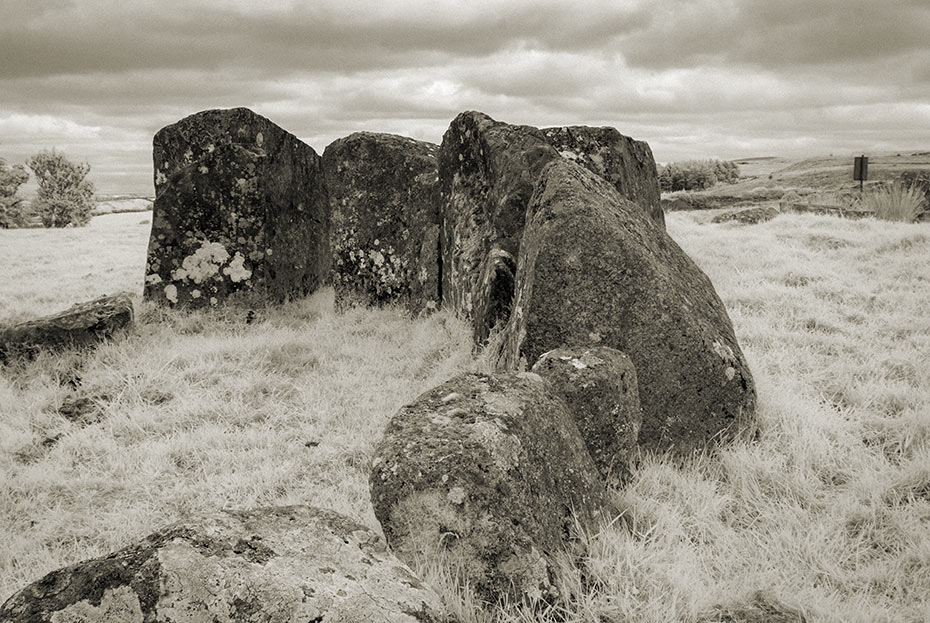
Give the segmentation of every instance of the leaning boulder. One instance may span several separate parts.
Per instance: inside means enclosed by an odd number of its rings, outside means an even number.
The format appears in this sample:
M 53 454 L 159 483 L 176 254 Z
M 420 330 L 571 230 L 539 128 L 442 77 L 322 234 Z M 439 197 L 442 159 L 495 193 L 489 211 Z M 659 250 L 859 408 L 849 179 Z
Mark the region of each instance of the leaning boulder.
M 325 149 L 322 162 L 332 218 L 331 245 L 333 256 L 333 283 L 337 307 L 353 302 L 371 305 L 394 303 L 403 305 L 413 313 L 435 309 L 439 302 L 439 235 L 437 145 L 391 134 L 360 132 L 334 142 Z
M 524 225 L 526 209 L 537 176 L 547 162 L 560 157 L 538 128 L 498 122 L 479 112 L 463 112 L 455 118 L 444 135 L 439 154 L 440 199 L 443 302 L 472 321 L 476 343 L 485 342 L 495 324 L 503 326 L 510 314 L 517 258 Z
M 548 165 L 541 175 L 528 212 L 528 221 L 520 253 L 514 311 L 503 335 L 501 365 L 504 370 L 519 367 L 521 359 L 532 363 L 543 353 L 558 347 L 608 346 L 624 352 L 634 363 L 644 418 L 638 441 L 645 449 L 689 453 L 747 421 L 756 403 L 753 380 L 727 314 L 709 279 L 663 230 L 654 226 L 637 206 L 622 198 L 609 183 L 576 164 L 562 158 Z
M 31 358 L 43 349 L 58 350 L 70 347 L 82 347 L 91 346 L 110 338 L 120 330 L 130 325 L 133 320 L 133 306 L 129 292 L 103 297 L 88 302 L 77 304 L 63 312 L 7 327 L 0 327 L 0 362 L 6 362 L 18 357 Z
M 648 143 L 635 140 L 622 134 L 613 127 L 568 126 L 542 129 L 551 144 L 557 149 L 562 156 L 580 164 L 611 183 L 621 195 L 641 207 L 659 227 L 665 228 L 664 214 L 660 201 L 660 189 L 655 161 Z
M 567 407 L 537 374 L 494 376 L 465 373 L 420 396 L 393 416 L 376 450 L 370 481 L 373 508 L 392 550 L 409 565 L 418 560 L 442 561 L 468 580 L 478 596 L 493 603 L 500 598 L 517 600 L 546 598 L 558 593 L 553 574 L 553 557 L 565 547 L 575 519 L 588 529 L 609 512 L 606 490 Z
M 10 597 L 0 608 L 0 620 L 11 623 L 97 622 L 255 621 L 272 622 L 313 621 L 385 621 L 403 623 L 447 621 L 438 597 L 387 551 L 382 540 L 369 529 L 335 513 L 303 506 L 293 506 L 222 512 L 203 519 L 169 526 L 115 553 L 55 571 Z
M 312 292 L 322 284 L 330 269 L 328 209 L 319 158 L 312 148 L 267 119 L 245 108 L 199 112 L 159 131 L 154 138 L 155 198 L 145 281 L 145 298 L 190 307 L 214 305 L 234 294 L 264 301 L 278 301 Z
M 636 450 L 639 431 L 642 423 L 642 411 L 639 400 L 636 372 L 630 359 L 624 353 L 608 347 L 557 349 L 544 353 L 531 370 L 550 382 L 556 394 L 564 399 L 593 460 L 608 484 L 615 486 L 625 481 L 630 472 L 631 460 Z

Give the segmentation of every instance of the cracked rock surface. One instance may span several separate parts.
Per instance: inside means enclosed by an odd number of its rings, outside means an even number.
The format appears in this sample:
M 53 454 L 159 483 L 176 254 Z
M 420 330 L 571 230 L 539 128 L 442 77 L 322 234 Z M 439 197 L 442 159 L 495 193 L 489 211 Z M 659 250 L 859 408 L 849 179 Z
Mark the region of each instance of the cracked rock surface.
M 345 622 L 432 623 L 449 622 L 436 595 L 416 578 L 410 570 L 387 551 L 383 541 L 369 529 L 336 513 L 305 506 L 293 506 L 222 512 L 197 520 L 171 525 L 117 552 L 55 571 L 10 597 L 0 608 L 0 620 L 11 623 L 142 623 L 220 621 L 260 621 L 264 623 L 322 621 Z

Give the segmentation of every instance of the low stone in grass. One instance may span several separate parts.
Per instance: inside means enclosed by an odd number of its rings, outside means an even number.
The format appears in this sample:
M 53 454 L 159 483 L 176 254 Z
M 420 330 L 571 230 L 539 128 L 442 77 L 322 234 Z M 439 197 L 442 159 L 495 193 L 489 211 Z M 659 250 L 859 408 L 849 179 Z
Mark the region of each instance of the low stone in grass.
M 88 302 L 77 304 L 62 312 L 30 321 L 6 327 L 0 327 L 0 362 L 8 362 L 16 358 L 31 358 L 44 349 L 56 351 L 71 347 L 89 347 L 112 337 L 119 331 L 131 325 L 133 318 L 133 306 L 129 292 L 103 297 Z
M 541 174 L 529 208 L 517 273 L 517 290 L 512 317 L 501 337 L 501 368 L 514 369 L 552 349 L 562 347 L 607 346 L 625 352 L 635 366 L 643 418 L 638 444 L 646 449 L 688 454 L 748 423 L 756 402 L 753 380 L 727 314 L 709 279 L 665 232 L 653 224 L 638 206 L 621 197 L 607 182 L 575 163 L 560 159 L 549 164 Z
M 636 450 L 639 431 L 642 423 L 642 411 L 639 400 L 636 372 L 630 359 L 624 353 L 608 347 L 562 348 L 544 353 L 531 370 L 549 381 L 555 392 L 565 400 L 584 440 L 591 457 L 608 484 L 616 486 L 625 481 L 629 475 L 631 459 Z
M 376 450 L 370 481 L 373 508 L 392 550 L 409 565 L 418 560 L 441 561 L 466 578 L 477 596 L 494 604 L 498 599 L 533 600 L 549 598 L 560 592 L 554 581 L 554 558 L 566 545 L 576 520 L 589 529 L 612 512 L 603 482 L 566 405 L 537 374 L 516 375 L 463 374 L 420 396 L 393 416 Z
M 439 302 L 439 197 L 437 145 L 391 134 L 359 132 L 333 142 L 324 151 L 322 163 L 332 217 L 331 245 L 333 256 L 333 281 L 336 305 L 341 307 L 349 303 L 372 305 L 394 303 L 402 305 L 413 313 L 436 309 Z
M 744 600 L 728 604 L 717 605 L 697 617 L 697 623 L 806 623 L 808 619 L 802 609 L 787 604 L 763 591 L 758 591 Z
M 336 513 L 303 506 L 293 506 L 222 512 L 199 519 L 171 525 L 115 553 L 54 571 L 10 597 L 0 608 L 0 620 L 10 623 L 58 623 L 77 620 L 83 623 L 209 621 L 261 621 L 267 623 L 301 621 L 380 621 L 404 623 L 449 621 L 436 594 L 418 580 L 409 569 L 387 551 L 383 541 L 369 529 Z
M 526 209 L 537 175 L 545 164 L 560 157 L 540 129 L 498 122 L 480 112 L 463 112 L 455 118 L 444 135 L 439 154 L 442 273 L 442 302 L 472 321 L 475 341 L 480 344 L 486 341 L 493 326 L 506 322 L 510 314 L 517 257 L 523 231 Z
M 659 227 L 665 228 L 664 214 L 660 201 L 660 189 L 655 161 L 648 143 L 627 137 L 612 127 L 569 126 L 548 128 L 542 130 L 551 144 L 565 157 L 583 166 L 611 183 L 621 195 L 641 207 Z
M 768 221 L 773 219 L 780 214 L 780 210 L 776 207 L 772 206 L 758 206 L 751 208 L 731 211 L 720 214 L 714 217 L 710 222 L 714 223 L 735 222 L 743 224 L 756 224 Z
M 329 233 L 330 221 L 319 157 L 313 149 L 269 120 L 245 108 L 199 112 L 161 130 L 154 136 L 155 198 L 145 280 L 145 298 L 186 307 L 214 306 L 232 296 L 275 302 L 312 293 L 328 278 L 330 266 Z

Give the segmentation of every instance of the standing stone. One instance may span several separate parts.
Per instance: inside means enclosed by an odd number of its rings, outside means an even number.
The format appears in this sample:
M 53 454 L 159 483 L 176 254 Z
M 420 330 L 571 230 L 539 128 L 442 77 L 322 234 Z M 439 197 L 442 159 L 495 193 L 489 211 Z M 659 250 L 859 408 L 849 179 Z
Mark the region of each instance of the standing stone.
M 417 623 L 447 621 L 438 596 L 420 582 L 411 571 L 386 550 L 384 542 L 369 529 L 335 513 L 304 506 L 293 506 L 222 512 L 203 519 L 172 525 L 105 557 L 81 562 L 51 573 L 9 598 L 0 608 L 0 620 L 10 623 L 154 623 L 216 621 L 260 621 L 266 623 L 305 621 Z
M 501 364 L 504 369 L 518 368 L 520 360 L 534 361 L 543 353 L 557 347 L 609 346 L 627 354 L 635 366 L 644 418 L 638 441 L 644 449 L 689 453 L 747 422 L 755 405 L 755 386 L 725 309 L 708 278 L 663 230 L 654 226 L 637 206 L 622 198 L 610 184 L 575 163 L 562 159 L 549 164 L 541 175 L 528 212 L 528 222 L 520 254 L 514 310 L 503 337 Z
M 334 142 L 325 149 L 322 162 L 332 217 L 331 246 L 333 257 L 333 282 L 337 307 L 354 302 L 370 305 L 393 303 L 404 305 L 413 313 L 437 308 L 439 301 L 439 189 L 436 145 L 396 135 L 360 132 Z
M 392 551 L 410 565 L 416 560 L 443 561 L 467 579 L 478 596 L 493 603 L 501 598 L 537 600 L 558 594 L 553 572 L 553 556 L 565 547 L 575 521 L 592 530 L 611 510 L 603 483 L 564 401 L 551 392 L 548 384 L 536 374 L 494 376 L 465 373 L 424 394 L 395 414 L 375 452 L 370 482 L 373 507 Z
M 44 349 L 57 351 L 69 347 L 88 347 L 110 338 L 120 330 L 130 325 L 133 320 L 133 306 L 129 292 L 103 297 L 84 303 L 77 304 L 63 312 L 7 327 L 0 326 L 0 364 L 18 357 L 31 358 Z
M 484 343 L 494 325 L 505 323 L 510 314 L 517 258 L 524 225 L 526 209 L 537 176 L 547 162 L 559 157 L 542 132 L 536 128 L 498 122 L 479 112 L 464 112 L 456 117 L 445 134 L 439 151 L 439 171 L 441 194 L 442 299 L 444 304 L 460 312 L 473 323 L 475 342 Z
M 544 134 L 562 156 L 578 163 L 611 183 L 622 196 L 643 208 L 658 226 L 665 228 L 664 213 L 660 203 L 660 189 L 655 161 L 648 143 L 635 140 L 622 134 L 612 127 L 569 126 L 543 129 Z
M 262 301 L 278 301 L 311 293 L 322 284 L 330 269 L 328 202 L 325 195 L 319 157 L 313 149 L 267 119 L 245 108 L 199 112 L 159 131 L 154 137 L 155 199 L 145 284 L 145 298 L 188 307 L 215 305 L 235 293 Z
M 605 481 L 612 486 L 617 486 L 626 481 L 630 472 L 631 460 L 636 450 L 639 431 L 642 423 L 642 411 L 639 400 L 636 372 L 630 359 L 623 353 L 608 347 L 557 349 L 544 353 L 531 370 L 550 382 L 555 393 L 565 400 L 590 454 Z

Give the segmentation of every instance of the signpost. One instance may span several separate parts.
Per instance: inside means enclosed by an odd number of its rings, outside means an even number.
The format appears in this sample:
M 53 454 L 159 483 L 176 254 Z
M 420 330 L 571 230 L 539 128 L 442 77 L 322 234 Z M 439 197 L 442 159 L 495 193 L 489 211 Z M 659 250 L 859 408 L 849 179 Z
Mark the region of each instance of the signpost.
M 853 179 L 860 182 L 860 194 L 863 190 L 863 182 L 868 179 L 868 157 L 864 155 L 858 157 L 854 157 L 854 175 Z

